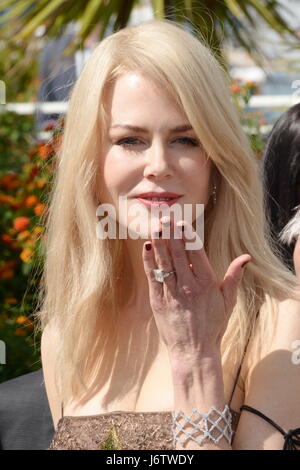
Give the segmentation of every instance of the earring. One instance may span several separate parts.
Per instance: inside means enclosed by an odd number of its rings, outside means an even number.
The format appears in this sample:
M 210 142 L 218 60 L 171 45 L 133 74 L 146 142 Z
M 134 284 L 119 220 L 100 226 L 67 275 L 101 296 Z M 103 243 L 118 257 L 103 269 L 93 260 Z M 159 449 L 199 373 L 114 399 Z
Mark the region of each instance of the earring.
M 216 199 L 217 201 L 216 196 L 216 190 L 217 188 L 215 184 L 213 186 L 212 197 L 213 195 L 213 205 L 216 205 Z

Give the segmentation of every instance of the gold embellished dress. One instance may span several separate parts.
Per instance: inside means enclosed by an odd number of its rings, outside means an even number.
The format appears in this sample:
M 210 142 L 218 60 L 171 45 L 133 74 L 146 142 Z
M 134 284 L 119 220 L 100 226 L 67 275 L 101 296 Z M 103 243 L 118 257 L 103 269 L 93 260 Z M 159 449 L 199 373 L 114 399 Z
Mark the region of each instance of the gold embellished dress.
M 58 422 L 56 431 L 48 450 L 103 450 L 107 449 L 130 450 L 175 450 L 173 434 L 173 417 L 171 411 L 144 412 L 114 411 L 95 415 L 83 416 L 63 416 L 63 403 L 62 406 L 62 416 Z M 232 415 L 232 443 L 241 413 L 234 410 L 230 406 L 234 392 L 240 373 L 243 361 L 249 341 L 249 337 L 236 377 L 230 399 L 228 404 Z M 181 434 L 180 439 L 184 438 Z
M 172 427 L 172 412 L 168 411 L 164 412 L 137 412 L 115 411 L 96 415 L 84 416 L 64 416 L 59 420 L 55 434 L 48 450 L 107 450 L 111 449 L 124 450 L 174 450 Z M 232 410 L 232 420 L 233 440 L 240 414 Z
M 86 416 L 64 416 L 62 403 L 62 416 L 58 422 L 54 436 L 48 450 L 108 450 L 112 449 L 119 450 L 175 450 L 173 434 L 173 417 L 171 411 L 142 412 L 116 411 Z M 296 429 L 285 430 L 278 424 L 258 410 L 246 405 L 239 408 L 240 412 L 233 410 L 230 405 L 240 373 L 242 365 L 241 363 L 238 370 L 229 402 L 229 406 L 232 417 L 232 434 L 231 445 L 233 442 L 242 410 L 256 414 L 265 420 L 283 435 L 283 450 L 300 450 L 300 427 Z M 250 337 L 249 338 L 242 357 L 243 362 Z

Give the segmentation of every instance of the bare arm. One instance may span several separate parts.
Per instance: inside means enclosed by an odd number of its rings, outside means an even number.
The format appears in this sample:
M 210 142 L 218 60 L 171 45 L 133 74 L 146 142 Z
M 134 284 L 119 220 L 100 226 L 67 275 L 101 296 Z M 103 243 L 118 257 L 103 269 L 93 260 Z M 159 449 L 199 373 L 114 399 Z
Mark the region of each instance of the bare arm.
M 57 346 L 57 336 L 54 328 L 49 324 L 45 328 L 42 335 L 41 342 L 41 357 L 46 391 L 54 425 L 55 429 L 57 429 L 57 423 L 61 416 L 61 401 L 57 393 L 54 378 L 55 353 Z
M 245 384 L 245 405 L 251 406 L 265 415 L 286 431 L 300 427 L 300 405 L 299 401 L 300 391 L 300 362 L 295 360 L 295 343 L 300 340 L 300 306 L 298 302 L 290 299 L 279 304 L 278 322 L 271 348 L 255 363 L 249 369 Z M 264 419 L 243 409 L 233 443 L 233 450 L 283 450 L 284 439 L 281 433 Z
M 214 353 L 211 356 L 201 360 L 192 367 L 186 367 L 182 368 L 182 364 L 173 368 L 174 397 L 175 401 L 175 412 L 181 410 L 184 414 L 189 415 L 194 407 L 201 413 L 207 413 L 209 409 L 213 406 L 220 411 L 224 410 L 225 404 L 224 386 L 221 359 L 220 353 Z M 201 446 L 191 439 L 182 444 L 177 441 L 176 446 L 177 450 L 187 449 L 202 450 L 232 450 L 231 445 L 223 436 L 216 445 L 212 440 L 206 440 L 202 442 Z M 180 440 L 184 440 L 187 436 L 181 432 L 178 436 Z M 220 434 L 215 430 L 211 433 L 217 438 Z M 190 432 L 194 429 L 190 426 L 185 428 Z M 225 422 L 220 423 L 221 428 L 225 428 Z M 195 437 L 202 437 L 199 433 Z M 199 415 L 194 415 L 195 420 Z M 184 421 L 179 421 L 183 425 Z
M 254 408 L 265 415 L 279 426 L 286 432 L 292 429 L 300 428 L 300 314 L 300 302 L 289 299 L 279 304 L 278 322 L 271 347 L 260 357 L 255 359 L 247 371 L 245 383 L 245 404 Z M 206 364 L 200 362 L 188 370 L 186 366 L 180 369 L 190 371 L 186 374 L 173 374 L 178 379 L 174 380 L 175 404 L 176 411 L 180 409 L 187 414 L 191 413 L 192 408 L 197 408 L 201 412 L 207 412 L 212 405 L 221 410 L 225 406 L 224 390 L 221 363 L 217 355 L 208 358 Z M 200 446 L 190 439 L 182 446 L 179 442 L 175 449 L 214 450 L 283 450 L 284 437 L 277 429 L 261 417 L 243 409 L 232 446 L 223 438 L 216 444 L 208 440 Z M 298 356 L 295 349 L 298 345 Z M 181 434 L 180 439 L 185 436 Z

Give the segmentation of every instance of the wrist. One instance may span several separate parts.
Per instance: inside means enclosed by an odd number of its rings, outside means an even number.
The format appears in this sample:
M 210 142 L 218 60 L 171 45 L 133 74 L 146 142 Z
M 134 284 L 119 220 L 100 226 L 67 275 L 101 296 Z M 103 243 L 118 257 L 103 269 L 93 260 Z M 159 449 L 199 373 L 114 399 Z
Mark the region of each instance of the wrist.
M 186 374 L 190 375 L 194 371 L 203 371 L 207 374 L 213 374 L 222 369 L 222 360 L 220 348 L 208 351 L 199 353 L 184 354 L 170 354 L 169 352 L 169 357 L 172 373 L 178 376 L 183 376 Z
M 173 362 L 172 370 L 175 404 L 183 403 L 193 405 L 197 404 L 204 405 L 204 410 L 209 406 L 223 405 L 224 401 L 224 389 L 223 372 L 220 353 L 202 356 L 199 360 L 179 361 Z

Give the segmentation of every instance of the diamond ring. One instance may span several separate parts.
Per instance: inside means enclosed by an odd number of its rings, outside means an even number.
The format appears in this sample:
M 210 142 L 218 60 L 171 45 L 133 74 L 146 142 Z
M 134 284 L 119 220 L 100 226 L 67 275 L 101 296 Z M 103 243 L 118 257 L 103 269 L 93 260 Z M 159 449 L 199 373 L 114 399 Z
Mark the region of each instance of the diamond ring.
M 164 278 L 170 275 L 171 274 L 176 272 L 175 270 L 168 272 L 164 271 L 161 269 L 153 269 L 154 276 L 156 281 L 163 283 L 164 282 Z

